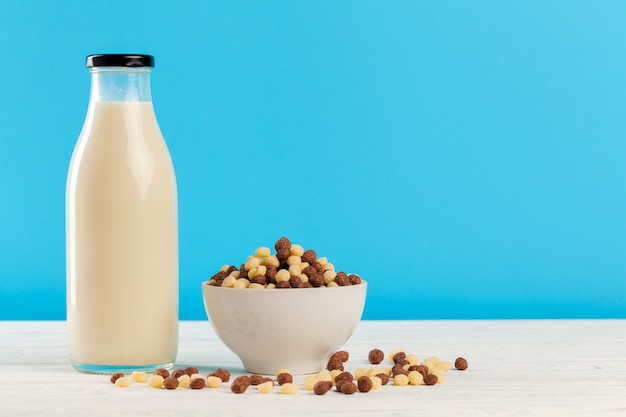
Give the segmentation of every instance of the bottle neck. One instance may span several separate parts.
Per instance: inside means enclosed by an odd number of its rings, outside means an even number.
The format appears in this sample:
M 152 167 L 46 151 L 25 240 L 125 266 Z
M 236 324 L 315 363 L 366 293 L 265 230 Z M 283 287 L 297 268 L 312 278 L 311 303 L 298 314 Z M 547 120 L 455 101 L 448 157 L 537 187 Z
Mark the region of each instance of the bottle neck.
M 124 67 L 95 67 L 90 68 L 91 76 L 91 101 L 142 102 L 151 102 L 150 78 L 151 68 L 147 67 L 130 68 Z

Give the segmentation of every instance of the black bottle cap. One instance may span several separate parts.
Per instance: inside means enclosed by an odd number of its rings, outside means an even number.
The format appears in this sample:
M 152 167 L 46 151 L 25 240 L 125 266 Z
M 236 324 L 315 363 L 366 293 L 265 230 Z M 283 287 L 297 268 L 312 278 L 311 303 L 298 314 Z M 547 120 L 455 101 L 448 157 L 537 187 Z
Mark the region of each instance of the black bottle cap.
M 130 54 L 98 54 L 87 56 L 86 67 L 154 67 L 154 58 L 152 55 Z

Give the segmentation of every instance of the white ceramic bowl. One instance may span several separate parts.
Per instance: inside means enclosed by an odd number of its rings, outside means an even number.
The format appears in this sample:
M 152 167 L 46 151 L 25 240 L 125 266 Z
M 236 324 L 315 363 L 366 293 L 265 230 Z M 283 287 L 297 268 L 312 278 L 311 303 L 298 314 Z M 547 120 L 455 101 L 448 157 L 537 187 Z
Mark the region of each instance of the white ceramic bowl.
M 287 368 L 294 374 L 316 373 L 324 369 L 330 355 L 341 348 L 351 336 L 359 323 L 366 299 L 367 282 L 356 285 L 328 288 L 268 289 L 237 289 L 212 286 L 202 282 L 202 291 L 206 312 L 213 328 L 224 344 L 238 356 L 249 373 L 272 374 L 282 368 Z

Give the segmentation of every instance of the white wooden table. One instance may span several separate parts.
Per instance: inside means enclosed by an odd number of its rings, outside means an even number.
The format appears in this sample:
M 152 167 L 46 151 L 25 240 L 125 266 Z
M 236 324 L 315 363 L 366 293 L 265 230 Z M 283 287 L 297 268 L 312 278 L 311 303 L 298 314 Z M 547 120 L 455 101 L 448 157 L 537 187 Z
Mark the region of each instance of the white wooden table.
M 294 378 L 301 390 L 295 395 L 282 395 L 277 387 L 270 395 L 261 394 L 252 386 L 242 395 L 232 394 L 226 384 L 216 390 L 179 389 L 172 391 L 153 389 L 144 384 L 134 384 L 125 389 L 115 387 L 106 376 L 81 374 L 72 369 L 66 356 L 65 322 L 0 322 L 0 416 L 217 416 L 322 416 L 612 416 L 626 416 L 626 320 L 545 320 L 503 321 L 363 321 L 344 348 L 352 354 L 346 370 L 372 366 L 366 361 L 369 350 L 376 347 L 385 351 L 401 348 L 422 358 L 433 355 L 452 362 L 458 356 L 466 357 L 470 368 L 463 372 L 450 369 L 444 383 L 433 386 L 383 386 L 380 390 L 348 396 L 332 391 L 321 397 L 302 389 L 303 376 Z M 207 321 L 181 322 L 177 367 L 197 366 L 204 375 L 218 367 L 230 369 L 235 376 L 244 372 L 238 358 L 220 342 Z

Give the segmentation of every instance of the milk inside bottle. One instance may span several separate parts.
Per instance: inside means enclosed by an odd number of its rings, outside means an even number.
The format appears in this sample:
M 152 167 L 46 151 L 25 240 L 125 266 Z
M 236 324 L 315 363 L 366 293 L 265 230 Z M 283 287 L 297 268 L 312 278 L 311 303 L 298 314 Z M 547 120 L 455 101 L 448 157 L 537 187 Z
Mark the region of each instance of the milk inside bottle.
M 153 110 L 150 88 L 150 75 L 154 62 L 153 56 L 108 54 L 87 56 L 87 65 L 91 73 L 91 94 L 86 119 L 71 159 L 67 181 L 66 196 L 67 319 L 69 355 L 72 365 L 79 371 L 94 373 L 126 372 L 172 366 L 177 354 L 178 338 L 178 270 L 177 191 L 173 164 Z

